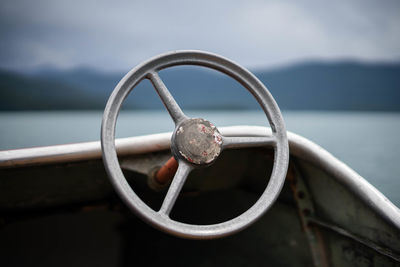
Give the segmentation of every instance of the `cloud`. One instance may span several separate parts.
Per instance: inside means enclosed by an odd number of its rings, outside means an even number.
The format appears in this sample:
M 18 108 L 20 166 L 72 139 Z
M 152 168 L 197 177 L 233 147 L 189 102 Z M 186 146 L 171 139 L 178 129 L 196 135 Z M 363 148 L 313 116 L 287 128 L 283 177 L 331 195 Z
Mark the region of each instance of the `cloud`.
M 63 2 L 44 0 L 31 1 L 25 0 L 7 0 L 0 3 L 0 67 L 15 69 L 27 69 L 49 64 L 64 68 L 84 65 L 106 70 L 127 70 L 147 58 L 166 51 L 180 49 L 197 49 L 206 50 L 221 54 L 247 66 L 272 66 L 310 59 L 332 60 L 346 58 L 371 61 L 391 61 L 400 59 L 400 15 L 400 5 L 395 1 L 346 1 L 322 2 L 309 0 L 297 1 L 158 1 L 96 1 L 88 0 Z

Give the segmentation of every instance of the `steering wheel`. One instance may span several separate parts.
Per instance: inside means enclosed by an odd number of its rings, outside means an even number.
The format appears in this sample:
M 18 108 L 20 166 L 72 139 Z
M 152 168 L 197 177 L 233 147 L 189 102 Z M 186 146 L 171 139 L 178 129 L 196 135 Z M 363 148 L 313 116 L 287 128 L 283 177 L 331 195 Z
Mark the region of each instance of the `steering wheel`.
M 101 131 L 101 137 L 102 155 L 106 170 L 113 186 L 126 205 L 146 222 L 163 231 L 182 237 L 196 239 L 208 239 L 220 237 L 232 234 L 245 228 L 262 216 L 276 200 L 283 186 L 287 170 L 289 158 L 288 142 L 284 122 L 278 106 L 272 96 L 266 88 L 252 73 L 235 63 L 223 57 L 211 53 L 200 51 L 173 51 L 155 57 L 139 65 L 133 69 L 117 84 L 108 101 L 104 112 Z M 171 151 L 179 165 L 176 173 L 169 187 L 161 207 L 158 211 L 152 209 L 143 202 L 132 189 L 125 178 L 118 161 L 115 145 L 115 129 L 117 117 L 122 104 L 132 89 L 145 79 L 149 79 L 176 125 L 171 140 Z M 171 219 L 169 215 L 182 188 L 191 170 L 208 166 L 213 163 L 224 149 L 248 147 L 267 146 L 273 145 L 274 151 L 274 164 L 269 182 L 264 192 L 253 206 L 237 217 L 221 223 L 209 225 L 198 225 L 182 223 Z M 205 119 L 187 117 L 173 98 L 158 74 L 159 70 L 178 65 L 196 65 L 210 68 L 229 75 L 241 84 L 255 97 L 267 116 L 272 132 L 272 136 L 258 137 L 230 137 L 221 135 L 216 127 Z

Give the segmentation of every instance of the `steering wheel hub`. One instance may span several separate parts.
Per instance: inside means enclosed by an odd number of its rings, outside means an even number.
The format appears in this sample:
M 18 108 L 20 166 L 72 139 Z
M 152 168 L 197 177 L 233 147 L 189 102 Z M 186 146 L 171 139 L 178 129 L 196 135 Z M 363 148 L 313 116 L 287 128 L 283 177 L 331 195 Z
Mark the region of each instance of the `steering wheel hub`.
M 176 158 L 182 158 L 191 163 L 198 165 L 205 165 L 210 164 L 215 161 L 221 152 L 222 142 L 222 136 L 214 125 L 208 121 L 200 118 L 196 118 L 194 119 L 189 119 L 182 122 L 176 129 L 172 138 L 172 150 Z
M 232 234 L 247 227 L 258 219 L 270 208 L 277 198 L 284 184 L 289 160 L 289 148 L 283 119 L 278 106 L 266 87 L 251 73 L 237 64 L 223 57 L 203 51 L 174 51 L 153 58 L 139 65 L 133 69 L 119 82 L 109 98 L 104 112 L 101 133 L 101 140 L 103 159 L 110 180 L 117 192 L 130 209 L 150 224 L 168 233 L 187 238 L 202 239 L 217 238 Z M 171 150 L 178 163 L 178 168 L 172 180 L 159 210 L 154 210 L 143 201 L 135 192 L 125 177 L 118 160 L 115 144 L 115 127 L 120 108 L 128 95 L 139 83 L 146 79 L 150 81 L 174 122 L 175 127 L 171 142 Z M 248 147 L 267 147 L 274 147 L 274 164 L 268 184 L 261 196 L 248 210 L 233 219 L 215 224 L 205 225 L 188 224 L 174 220 L 170 214 L 183 187 L 190 173 L 197 167 L 207 167 L 217 159 L 221 152 L 227 149 L 236 149 Z M 272 129 L 272 134 L 268 136 L 231 136 L 221 135 L 213 124 L 203 119 L 191 118 L 184 113 L 164 83 L 158 73 L 164 69 L 182 65 L 192 65 L 210 68 L 230 76 L 238 82 L 254 96 L 263 110 Z

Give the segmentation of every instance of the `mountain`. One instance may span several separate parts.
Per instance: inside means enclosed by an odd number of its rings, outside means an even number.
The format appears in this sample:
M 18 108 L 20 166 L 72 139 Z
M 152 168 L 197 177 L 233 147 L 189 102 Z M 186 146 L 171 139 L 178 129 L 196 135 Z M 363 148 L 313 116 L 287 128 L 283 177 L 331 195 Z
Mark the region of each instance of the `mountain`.
M 99 107 L 99 103 L 94 102 L 89 95 L 85 91 L 71 85 L 53 80 L 27 76 L 19 74 L 2 71 L 0 74 L 0 110 L 54 110 L 77 109 L 94 109 Z
M 283 108 L 290 109 L 333 110 L 400 110 L 400 64 L 365 64 L 350 62 L 343 62 L 339 63 L 311 63 L 298 65 L 283 69 L 267 72 L 257 72 L 257 76 L 268 86 L 278 102 Z
M 363 110 L 386 111 L 400 111 L 400 64 L 367 64 L 352 62 L 323 63 L 319 62 L 310 62 L 273 70 L 259 70 L 252 71 L 269 89 L 282 109 L 299 110 Z M 27 74 L 0 71 L 0 110 L 49 110 L 72 109 L 103 109 L 110 94 L 124 74 L 100 72 L 89 68 L 80 68 L 69 70 L 58 70 L 51 67 Z M 253 109 L 258 107 L 257 102 L 248 92 L 232 79 L 214 71 L 196 67 L 176 67 L 159 72 L 160 76 L 180 105 L 187 109 Z M 145 80 L 133 90 L 125 102 L 123 108 L 132 109 L 159 109 L 163 108 L 159 98 L 149 82 Z

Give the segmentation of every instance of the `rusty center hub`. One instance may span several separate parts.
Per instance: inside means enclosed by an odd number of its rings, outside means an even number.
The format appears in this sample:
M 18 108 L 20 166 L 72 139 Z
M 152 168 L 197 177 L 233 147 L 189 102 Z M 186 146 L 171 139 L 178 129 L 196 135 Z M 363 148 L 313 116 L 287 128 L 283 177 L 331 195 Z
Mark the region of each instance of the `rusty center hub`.
M 179 126 L 174 134 L 173 141 L 173 147 L 174 153 L 192 163 L 200 165 L 203 164 L 208 164 L 212 162 L 217 158 L 221 151 L 222 141 L 222 136 L 214 125 L 208 121 L 203 119 L 190 119 L 185 121 Z

